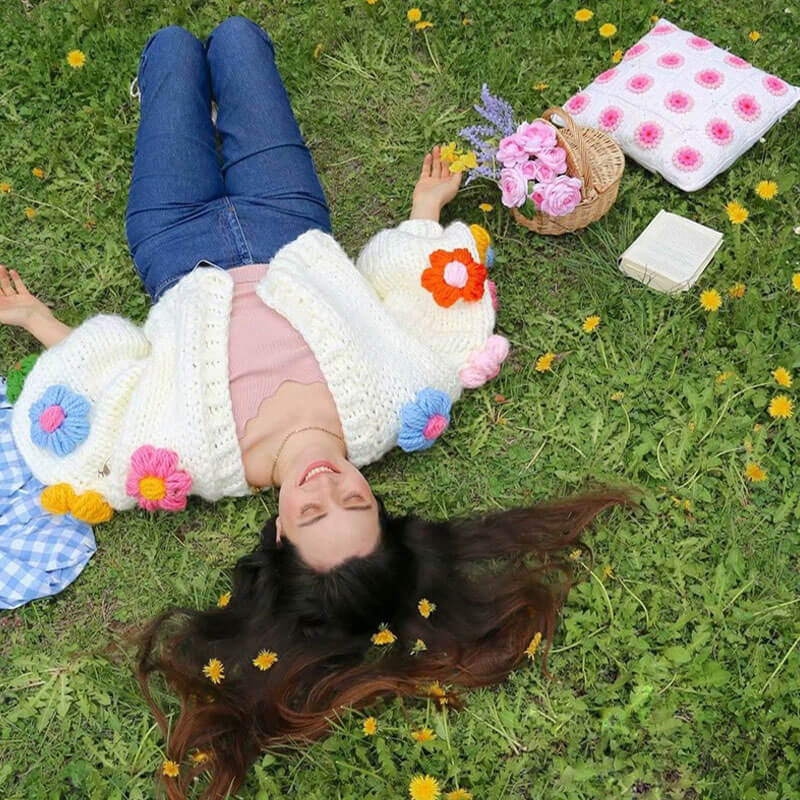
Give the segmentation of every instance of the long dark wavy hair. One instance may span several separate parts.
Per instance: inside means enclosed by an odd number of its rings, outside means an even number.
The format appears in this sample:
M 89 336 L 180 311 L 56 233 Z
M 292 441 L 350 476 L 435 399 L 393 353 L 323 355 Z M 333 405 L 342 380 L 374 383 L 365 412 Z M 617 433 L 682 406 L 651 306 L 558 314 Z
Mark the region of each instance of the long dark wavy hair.
M 438 522 L 388 515 L 379 498 L 380 542 L 367 557 L 353 557 L 327 573 L 310 569 L 288 538 L 277 544 L 274 518 L 264 526 L 259 547 L 234 565 L 230 604 L 202 611 L 172 607 L 148 624 L 139 637 L 138 680 L 167 741 L 166 757 L 180 765 L 197 749 L 206 760 L 163 782 L 170 800 L 182 800 L 195 777 L 208 770 L 211 781 L 202 797 L 215 800 L 237 791 L 260 751 L 315 740 L 329 731 L 328 719 L 343 707 L 362 708 L 383 697 L 425 694 L 424 682 L 476 687 L 500 683 L 520 662 L 537 632 L 541 634 L 544 660 L 555 629 L 556 617 L 573 582 L 572 561 L 568 556 L 582 530 L 606 507 L 633 503 L 627 490 L 608 490 L 472 518 Z M 153 671 L 161 672 L 181 700 L 180 713 L 172 730 L 148 688 Z M 225 677 L 215 685 L 202 670 L 213 657 L 222 662 Z M 259 670 L 252 661 L 262 649 L 276 653 L 277 659 L 267 670 Z M 397 639 L 380 646 L 371 639 L 385 625 Z M 437 607 L 426 619 L 418 604 L 423 597 Z M 450 707 L 462 707 L 457 694 L 452 692 Z M 412 653 L 419 638 L 427 648 Z

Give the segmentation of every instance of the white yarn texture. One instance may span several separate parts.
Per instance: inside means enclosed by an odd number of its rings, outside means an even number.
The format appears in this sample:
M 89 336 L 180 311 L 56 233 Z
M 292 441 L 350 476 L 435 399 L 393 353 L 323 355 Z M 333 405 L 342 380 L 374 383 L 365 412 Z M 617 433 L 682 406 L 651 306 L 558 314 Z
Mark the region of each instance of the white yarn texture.
M 47 485 L 66 482 L 78 492 L 97 490 L 117 510 L 132 508 L 137 502 L 124 491 L 132 452 L 145 444 L 176 451 L 180 467 L 192 476 L 191 493 L 209 500 L 249 494 L 238 445 L 228 382 L 228 328 L 234 282 L 223 269 L 199 266 L 164 293 L 141 328 L 118 315 L 95 315 L 76 328 L 63 342 L 41 354 L 27 378 L 12 415 L 12 430 L 18 448 L 37 479 Z M 477 302 L 458 301 L 449 308 L 440 307 L 419 281 L 432 251 L 467 248 L 474 260 L 479 261 L 477 246 L 468 226 L 456 221 L 446 227 L 429 220 L 409 220 L 373 236 L 354 263 L 330 234 L 310 229 L 277 252 L 256 288 L 259 298 L 282 315 L 302 334 L 318 361 L 342 421 L 349 461 L 360 467 L 377 460 L 397 444 L 401 408 L 426 386 L 445 391 L 455 402 L 463 392 L 458 374 L 472 351 L 481 348 L 494 330 L 495 316 L 488 289 Z M 91 403 L 89 436 L 70 454 L 61 458 L 31 441 L 29 408 L 54 384 L 62 384 Z

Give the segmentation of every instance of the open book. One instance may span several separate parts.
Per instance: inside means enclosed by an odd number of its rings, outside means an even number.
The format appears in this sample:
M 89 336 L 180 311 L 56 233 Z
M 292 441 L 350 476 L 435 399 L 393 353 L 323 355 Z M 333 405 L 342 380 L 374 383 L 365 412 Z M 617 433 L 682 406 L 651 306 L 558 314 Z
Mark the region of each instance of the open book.
M 670 293 L 682 292 L 693 286 L 720 246 L 722 239 L 721 233 L 691 220 L 662 209 L 637 238 L 619 258 L 619 268 L 625 274 L 658 291 Z

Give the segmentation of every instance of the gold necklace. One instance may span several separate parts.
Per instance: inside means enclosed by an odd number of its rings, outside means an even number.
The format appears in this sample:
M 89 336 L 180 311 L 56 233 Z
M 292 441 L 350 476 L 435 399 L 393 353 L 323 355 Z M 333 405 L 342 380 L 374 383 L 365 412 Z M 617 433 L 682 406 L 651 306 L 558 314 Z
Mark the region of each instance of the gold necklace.
M 281 453 L 283 448 L 291 436 L 299 432 L 310 430 L 315 430 L 324 432 L 335 437 L 343 442 L 345 441 L 343 437 L 325 428 L 318 426 L 306 426 L 292 431 L 284 437 L 273 459 L 272 467 L 270 477 L 270 484 L 274 487 L 274 470 L 277 464 L 278 459 Z M 257 491 L 261 491 L 262 487 L 250 487 Z

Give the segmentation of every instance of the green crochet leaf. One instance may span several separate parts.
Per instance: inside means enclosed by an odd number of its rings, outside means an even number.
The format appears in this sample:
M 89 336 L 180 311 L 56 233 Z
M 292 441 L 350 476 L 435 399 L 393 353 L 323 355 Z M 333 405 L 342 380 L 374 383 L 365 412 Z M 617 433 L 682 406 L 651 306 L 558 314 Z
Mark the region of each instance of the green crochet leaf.
M 15 403 L 21 393 L 25 379 L 38 358 L 40 354 L 30 354 L 22 359 L 8 374 L 6 380 L 6 395 L 9 402 Z

